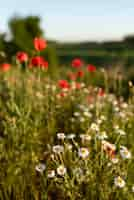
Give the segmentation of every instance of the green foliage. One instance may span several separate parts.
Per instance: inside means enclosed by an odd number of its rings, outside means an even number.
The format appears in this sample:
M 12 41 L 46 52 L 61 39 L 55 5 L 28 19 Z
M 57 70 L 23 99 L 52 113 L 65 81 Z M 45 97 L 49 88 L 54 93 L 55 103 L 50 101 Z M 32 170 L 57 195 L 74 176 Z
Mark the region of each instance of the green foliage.
M 40 26 L 40 18 L 35 16 L 30 16 L 25 18 L 21 17 L 14 17 L 10 19 L 9 23 L 9 27 L 10 33 L 12 37 L 12 41 L 16 47 L 20 50 L 25 51 L 29 53 L 31 53 L 31 52 L 33 48 L 33 39 L 36 37 L 43 36 L 43 32 Z
M 49 42 L 48 45 L 47 49 L 42 52 L 41 55 L 43 55 L 45 57 L 49 64 L 49 68 L 48 71 L 51 75 L 51 77 L 56 78 L 56 76 L 58 76 L 59 69 L 58 68 L 59 63 L 55 47 L 53 45 L 49 45 Z

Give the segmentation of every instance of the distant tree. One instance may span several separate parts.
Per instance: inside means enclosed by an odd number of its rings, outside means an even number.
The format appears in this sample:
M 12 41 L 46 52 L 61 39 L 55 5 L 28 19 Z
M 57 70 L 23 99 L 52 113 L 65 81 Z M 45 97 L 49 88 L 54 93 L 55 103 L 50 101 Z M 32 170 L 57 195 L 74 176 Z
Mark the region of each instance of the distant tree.
M 124 41 L 125 44 L 127 48 L 134 48 L 134 35 L 128 35 L 130 36 L 126 36 L 123 41 Z
M 36 16 L 20 17 L 16 16 L 12 18 L 11 18 L 9 22 L 9 28 L 12 40 L 12 43 L 14 43 L 14 45 L 18 47 L 19 50 L 21 50 L 29 52 L 33 49 L 33 41 L 34 37 L 44 36 L 43 35 L 43 31 L 41 27 L 40 26 L 40 18 Z
M 40 24 L 41 20 L 38 16 L 34 16 L 22 17 L 16 16 L 12 18 L 11 18 L 9 22 L 9 30 L 11 35 L 11 39 L 7 44 L 6 42 L 5 46 L 8 47 L 7 51 L 9 55 L 13 55 L 18 51 L 25 51 L 30 54 L 32 53 L 34 48 L 33 43 L 34 38 L 37 37 L 44 37 L 44 32 Z M 50 73 L 56 71 L 56 66 L 58 65 L 58 61 L 56 53 L 55 45 L 48 42 L 48 46 L 45 50 L 41 52 L 41 55 L 44 56 L 49 63 L 49 69 Z

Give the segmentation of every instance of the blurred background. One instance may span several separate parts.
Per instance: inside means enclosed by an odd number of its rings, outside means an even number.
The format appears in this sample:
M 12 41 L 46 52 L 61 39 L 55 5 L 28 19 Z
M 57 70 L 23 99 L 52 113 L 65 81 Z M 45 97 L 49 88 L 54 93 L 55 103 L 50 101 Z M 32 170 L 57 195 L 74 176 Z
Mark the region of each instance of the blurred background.
M 104 0 L 96 0 L 92 1 L 88 0 L 67 0 L 69 1 L 61 0 L 25 0 L 21 1 L 15 0 L 5 0 L 1 1 L 0 12 L 0 62 L 11 62 L 17 51 L 25 51 L 32 55 L 33 47 L 33 38 L 37 36 L 45 37 L 48 42 L 48 48 L 41 53 L 48 59 L 50 66 L 68 66 L 73 58 L 78 57 L 82 59 L 87 63 L 91 63 L 99 67 L 106 67 L 110 69 L 117 67 L 125 72 L 128 76 L 134 76 L 134 24 L 133 26 L 134 18 L 134 0 L 114 0 L 110 1 Z

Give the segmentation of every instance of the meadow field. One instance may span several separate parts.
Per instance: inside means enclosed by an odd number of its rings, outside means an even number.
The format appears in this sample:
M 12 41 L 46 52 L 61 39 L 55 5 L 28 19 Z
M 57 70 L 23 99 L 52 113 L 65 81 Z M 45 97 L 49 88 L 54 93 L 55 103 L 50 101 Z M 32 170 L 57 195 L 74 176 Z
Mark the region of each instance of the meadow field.
M 124 74 L 116 70 L 99 68 L 91 63 L 87 63 L 79 58 L 75 57 L 71 61 L 69 66 L 63 67 L 57 66 L 56 71 L 53 65 L 51 67 L 45 58 L 41 57 L 41 51 L 46 48 L 47 42 L 41 38 L 35 38 L 33 45 L 34 54 L 30 56 L 25 52 L 18 52 L 15 56 L 15 62 L 10 64 L 5 62 L 0 65 L 0 200 L 134 200 L 134 100 L 134 86 L 132 81 L 127 79 Z

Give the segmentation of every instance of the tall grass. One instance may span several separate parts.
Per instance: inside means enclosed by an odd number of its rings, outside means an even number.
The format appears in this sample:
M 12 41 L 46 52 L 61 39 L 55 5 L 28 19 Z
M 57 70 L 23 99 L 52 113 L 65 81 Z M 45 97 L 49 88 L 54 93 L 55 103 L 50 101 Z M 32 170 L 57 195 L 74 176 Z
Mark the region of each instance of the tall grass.
M 133 163 L 134 143 L 134 98 L 133 94 L 134 90 L 133 84 L 129 83 L 129 96 L 126 102 L 120 94 L 122 81 L 119 84 L 119 79 L 111 79 L 112 85 L 114 82 L 114 87 L 110 91 L 108 75 L 106 71 L 102 72 L 100 77 L 97 72 L 79 80 L 80 87 L 76 87 L 76 81 L 70 81 L 70 88 L 60 88 L 57 80 L 50 79 L 47 73 L 38 69 L 32 71 L 28 70 L 22 73 L 21 69 L 16 69 L 9 72 L 1 73 L 0 86 L 0 168 L 0 200 L 61 200 L 59 199 L 73 200 L 77 199 L 84 200 L 134 200 L 134 194 L 133 188 L 134 180 Z M 100 88 L 94 87 L 93 78 L 103 83 L 103 87 L 104 93 Z M 117 96 L 112 92 L 115 88 Z

